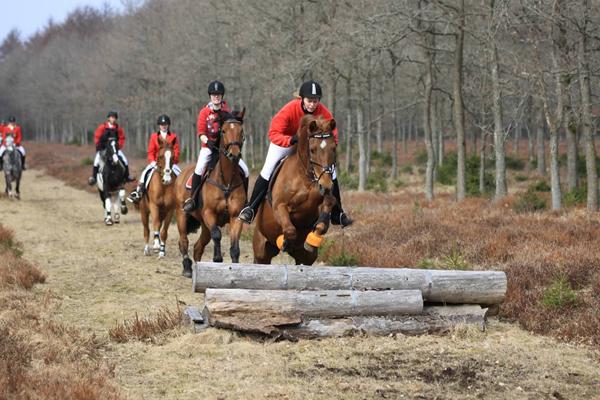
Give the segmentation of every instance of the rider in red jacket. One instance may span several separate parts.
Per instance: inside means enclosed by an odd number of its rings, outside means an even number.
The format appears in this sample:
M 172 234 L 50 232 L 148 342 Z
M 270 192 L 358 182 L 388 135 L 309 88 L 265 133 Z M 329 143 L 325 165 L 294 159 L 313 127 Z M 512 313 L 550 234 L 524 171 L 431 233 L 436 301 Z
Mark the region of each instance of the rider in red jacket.
M 316 116 L 321 116 L 328 120 L 333 118 L 329 111 L 320 101 L 322 90 L 319 84 L 314 81 L 307 81 L 302 84 L 299 91 L 300 98 L 288 102 L 272 119 L 269 131 L 270 144 L 264 165 L 259 176 L 256 181 L 251 198 L 246 207 L 240 212 L 239 219 L 247 223 L 251 223 L 268 190 L 270 178 L 279 161 L 292 152 L 300 122 L 304 115 L 309 114 Z M 333 187 L 332 191 L 337 201 L 331 213 L 331 224 L 339 224 L 343 227 L 349 226 L 353 222 L 342 209 L 339 185 L 334 169 L 333 178 Z M 333 131 L 336 142 L 338 141 L 338 132 L 336 127 Z
M 178 165 L 180 152 L 179 142 L 176 133 L 170 131 L 171 119 L 166 115 L 162 115 L 158 117 L 157 124 L 159 128 L 157 132 L 152 133 L 149 140 L 147 154 L 147 158 L 149 163 L 142 172 L 136 189 L 130 193 L 127 199 L 132 203 L 136 203 L 140 201 L 145 191 L 147 175 L 149 171 L 155 168 L 157 164 L 160 146 L 159 145 L 159 136 L 173 145 L 173 152 L 171 160 L 171 168 L 177 177 L 181 171 Z
M 25 170 L 25 166 L 26 152 L 22 145 L 21 147 L 22 135 L 21 127 L 16 123 L 16 119 L 13 115 L 8 118 L 8 124 L 0 126 L 1 141 L 0 152 L 0 167 L 2 157 L 6 149 L 5 143 L 8 136 L 12 136 L 14 143 L 22 157 L 22 169 Z
M 192 185 L 191 192 L 193 196 L 202 184 L 202 177 L 206 170 L 206 167 L 212 158 L 214 153 L 214 146 L 218 141 L 221 127 L 219 120 L 219 116 L 221 112 L 231 112 L 230 108 L 223 99 L 225 92 L 225 86 L 219 81 L 212 81 L 208 87 L 208 93 L 211 101 L 200 110 L 197 120 L 197 133 L 201 141 L 201 146 L 196 167 L 192 176 Z M 240 159 L 238 164 L 244 173 L 244 187 L 247 188 L 248 184 L 249 170 L 243 159 Z M 183 208 L 187 213 L 192 212 L 196 207 L 196 203 L 192 197 L 185 200 Z M 208 145 L 212 142 L 212 146 Z
M 97 152 L 94 159 L 92 176 L 88 180 L 89 185 L 94 185 L 96 182 L 96 177 L 99 171 L 100 159 L 100 151 L 104 149 L 108 142 L 109 137 L 116 137 L 118 142 L 118 156 L 125 167 L 126 182 L 130 182 L 135 180 L 129 173 L 128 161 L 122 150 L 125 144 L 125 134 L 123 128 L 117 124 L 118 114 L 116 111 L 110 111 L 107 116 L 107 120 L 99 125 L 95 132 L 94 137 Z

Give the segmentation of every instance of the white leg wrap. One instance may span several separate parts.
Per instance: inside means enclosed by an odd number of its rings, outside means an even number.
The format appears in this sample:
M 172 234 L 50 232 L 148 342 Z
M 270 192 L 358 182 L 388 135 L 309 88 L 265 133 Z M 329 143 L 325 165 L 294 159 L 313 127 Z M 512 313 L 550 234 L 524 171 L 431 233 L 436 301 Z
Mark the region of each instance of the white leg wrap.
M 204 173 L 206 166 L 208 163 L 211 157 L 212 153 L 210 149 L 206 148 L 201 148 L 195 170 L 195 174 L 200 176 Z
M 286 156 L 292 152 L 292 148 L 283 147 L 270 143 L 267 154 L 265 162 L 260 174 L 264 179 L 269 180 L 278 162 Z

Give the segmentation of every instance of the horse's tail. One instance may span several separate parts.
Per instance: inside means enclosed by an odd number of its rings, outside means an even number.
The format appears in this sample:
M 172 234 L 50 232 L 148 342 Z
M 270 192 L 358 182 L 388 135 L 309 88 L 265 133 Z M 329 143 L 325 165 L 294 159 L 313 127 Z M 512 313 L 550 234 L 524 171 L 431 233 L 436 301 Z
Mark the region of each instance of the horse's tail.
M 191 215 L 187 214 L 186 217 L 186 232 L 187 234 L 196 233 L 200 226 L 201 226 L 201 222 L 199 221 Z

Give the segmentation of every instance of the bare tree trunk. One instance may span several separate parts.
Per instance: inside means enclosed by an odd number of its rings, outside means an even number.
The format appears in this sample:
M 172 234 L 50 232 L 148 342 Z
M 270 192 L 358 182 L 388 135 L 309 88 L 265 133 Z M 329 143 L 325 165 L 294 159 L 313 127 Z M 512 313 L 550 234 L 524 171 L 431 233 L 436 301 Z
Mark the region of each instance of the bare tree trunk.
M 485 172 L 486 150 L 486 142 L 487 134 L 484 128 L 482 126 L 481 133 L 481 140 L 479 152 L 480 159 L 479 174 L 479 193 L 484 194 L 486 189 L 485 186 Z
M 346 150 L 344 168 L 345 171 L 349 172 L 351 167 L 352 145 L 352 116 L 351 98 L 352 92 L 351 85 L 351 81 L 347 79 L 346 84 L 347 108 L 346 140 Z
M 566 137 L 567 147 L 567 185 L 568 191 L 574 190 L 577 186 L 578 179 L 577 170 L 577 160 L 578 156 L 577 139 L 577 125 L 572 115 L 571 107 L 571 103 L 568 95 L 565 98 L 566 101 L 565 108 L 564 128 Z
M 537 146 L 537 170 L 538 174 L 542 176 L 546 176 L 545 143 L 545 138 L 543 110 L 541 107 L 539 110 L 539 117 L 537 127 L 537 140 L 536 138 Z
M 583 137 L 584 137 L 586 163 L 587 181 L 587 207 L 588 211 L 597 211 L 598 207 L 598 182 L 596 168 L 596 157 L 593 134 L 594 128 L 591 113 L 591 97 L 590 76 L 587 49 L 587 25 L 590 8 L 588 0 L 583 0 L 584 12 L 584 23 L 583 28 L 578 34 L 578 57 L 582 110 Z
M 429 32 L 421 32 L 421 48 L 424 60 L 424 88 L 423 117 L 424 139 L 426 147 L 427 155 L 426 180 L 425 185 L 426 197 L 428 201 L 434 200 L 434 179 L 436 159 L 435 158 L 435 152 L 432 139 L 432 125 L 431 121 L 432 97 L 433 63 L 431 51 L 433 47 Z
M 359 156 L 359 178 L 358 191 L 361 192 L 365 191 L 366 187 L 367 169 L 367 153 L 366 155 L 367 147 L 367 140 L 365 130 L 363 123 L 363 113 L 362 104 L 358 101 L 356 107 L 357 129 L 358 140 Z
M 463 201 L 466 195 L 466 163 L 465 165 L 466 150 L 464 120 L 464 108 L 462 88 L 463 86 L 463 56 L 464 34 L 465 15 L 464 10 L 464 0 L 459 0 L 458 30 L 456 37 L 456 42 L 454 66 L 453 97 L 454 95 L 454 113 L 453 117 L 454 127 L 456 133 L 457 149 L 457 172 L 456 195 L 457 201 Z
M 391 175 L 394 180 L 398 177 L 398 148 L 397 150 L 399 124 L 398 115 L 398 105 L 397 96 L 393 96 L 393 125 L 392 148 L 392 168 Z M 392 73 L 392 83 L 393 93 L 396 93 L 397 87 L 397 80 L 395 70 Z M 405 131 L 403 129 L 402 135 L 403 147 L 406 143 Z
M 506 173 L 505 154 L 505 142 L 503 122 L 502 97 L 499 75 L 499 66 L 498 53 L 495 39 L 492 39 L 491 50 L 491 73 L 493 97 L 494 134 L 495 164 L 495 181 L 496 185 L 495 196 L 495 201 L 498 201 L 507 195 Z M 494 7 L 494 0 L 491 0 L 492 16 Z
M 437 152 L 439 147 L 439 116 L 437 110 L 437 106 L 438 100 L 436 95 L 432 93 L 432 100 L 430 118 L 431 118 L 432 140 L 432 145 L 434 152 L 434 160 L 437 167 L 438 164 Z M 435 79 L 435 72 L 433 72 L 432 79 L 432 83 Z M 438 171 L 434 171 L 434 180 L 435 178 L 435 172 Z M 432 59 L 432 63 L 436 62 Z
M 529 96 L 527 103 L 527 121 L 526 126 L 528 142 L 528 160 L 526 168 L 527 171 L 531 171 L 533 163 L 535 158 L 534 153 L 534 129 L 535 123 L 532 96 Z

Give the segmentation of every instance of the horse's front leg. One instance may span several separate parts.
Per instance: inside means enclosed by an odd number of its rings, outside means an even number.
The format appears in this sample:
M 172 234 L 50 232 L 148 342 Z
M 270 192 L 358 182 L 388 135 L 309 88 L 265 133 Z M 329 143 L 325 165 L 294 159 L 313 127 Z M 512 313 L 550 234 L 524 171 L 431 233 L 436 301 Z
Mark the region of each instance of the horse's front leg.
M 308 251 L 313 252 L 317 250 L 322 243 L 324 234 L 328 231 L 330 224 L 331 211 L 336 202 L 335 198 L 332 196 L 326 196 L 319 207 L 319 217 L 312 232 L 308 234 L 303 247 Z
M 172 210 L 168 211 L 165 217 L 161 222 L 161 226 L 160 237 L 161 243 L 159 253 L 159 257 L 164 257 L 166 254 L 166 243 L 168 235 L 168 230 L 174 213 L 174 209 L 170 209 Z
M 144 249 L 143 251 L 145 256 L 150 256 L 149 237 L 149 212 L 147 204 L 145 199 L 140 202 L 140 214 L 143 226 L 144 242 Z
M 202 215 L 205 226 L 207 227 L 210 233 L 210 236 L 213 242 L 214 248 L 213 262 L 222 262 L 223 258 L 221 248 L 221 240 L 222 236 L 221 231 L 217 224 L 217 216 L 214 211 L 206 208 L 203 212 Z
M 160 233 L 161 222 L 160 217 L 160 211 L 159 206 L 151 202 L 149 202 L 150 214 L 152 221 L 153 236 L 154 240 L 153 247 L 154 252 L 159 252 L 161 246 Z M 159 258 L 161 257 L 159 253 Z
M 176 219 L 179 236 L 178 245 L 180 253 L 183 259 L 182 262 L 183 267 L 182 274 L 184 276 L 190 278 L 192 277 L 192 261 L 189 256 L 188 252 L 189 246 L 189 241 L 187 231 L 186 219 L 186 215 L 178 204 L 176 211 Z
M 288 243 L 297 239 L 297 231 L 291 220 L 287 204 L 281 202 L 274 210 L 275 218 L 282 228 L 283 233 L 284 234 L 277 238 L 277 246 L 280 250 L 285 251 Z
M 16 181 L 16 197 L 19 201 L 20 199 L 20 184 L 21 176 L 19 176 Z
M 110 194 L 105 188 L 104 191 L 104 196 L 103 194 L 104 200 L 105 222 L 106 225 L 112 225 L 113 223 L 111 211 L 112 209 L 112 203 Z
M 230 230 L 229 234 L 230 238 L 230 253 L 231 259 L 233 263 L 239 263 L 240 253 L 240 245 L 239 247 L 240 238 L 243 227 L 242 221 L 237 218 L 238 212 L 234 215 L 230 216 Z

